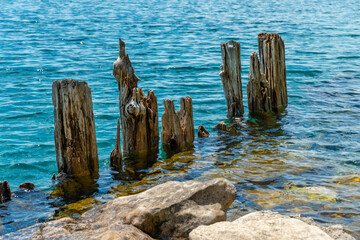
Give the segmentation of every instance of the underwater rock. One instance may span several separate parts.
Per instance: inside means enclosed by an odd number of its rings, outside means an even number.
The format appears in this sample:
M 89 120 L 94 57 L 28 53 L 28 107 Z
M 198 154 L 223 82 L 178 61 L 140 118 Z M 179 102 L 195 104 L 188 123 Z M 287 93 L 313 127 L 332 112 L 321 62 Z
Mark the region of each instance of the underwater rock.
M 199 138 L 202 138 L 209 137 L 210 134 L 209 133 L 205 128 L 203 125 L 200 125 L 198 129 L 198 134 L 197 134 Z
M 141 88 L 137 88 L 137 84 L 140 80 L 136 75 L 128 55 L 125 52 L 125 42 L 119 38 L 119 43 L 120 49 L 118 59 L 113 65 L 113 76 L 117 79 L 119 94 L 119 105 L 121 125 L 122 132 L 123 154 L 126 155 L 144 155 L 151 152 L 158 151 L 159 143 L 158 110 L 157 99 L 153 91 L 148 91 L 148 95 L 146 97 Z
M 21 184 L 20 183 L 19 188 L 27 189 L 32 190 L 36 187 L 35 186 L 34 183 L 30 182 L 25 182 Z
M 58 171 L 60 173 L 64 173 L 70 176 L 97 175 L 99 167 L 95 129 L 95 122 L 94 118 L 91 91 L 86 82 L 69 79 L 65 79 L 61 81 L 54 81 L 52 87 L 52 97 L 54 108 L 54 122 L 55 126 L 54 131 L 56 156 Z
M 183 149 L 187 146 L 192 144 L 194 140 L 195 136 L 193 116 L 193 110 L 192 101 L 191 97 L 187 96 L 186 98 L 181 98 L 180 103 L 180 109 L 176 113 L 173 100 L 164 100 L 164 113 L 162 117 L 162 125 L 161 136 L 162 142 L 165 146 L 169 146 L 172 148 L 176 148 Z
M 214 129 L 226 131 L 227 129 L 227 127 L 224 121 L 221 121 L 223 122 L 219 122 L 216 126 L 215 124 Z
M 244 111 L 242 99 L 243 99 L 242 89 L 241 74 L 240 46 L 238 42 L 232 40 L 221 44 L 222 65 L 220 67 L 220 72 L 219 74 L 221 77 L 224 92 L 227 104 L 227 108 L 229 117 L 239 117 L 243 115 Z
M 11 200 L 11 192 L 10 187 L 8 181 L 4 180 L 6 181 L 1 181 L 0 184 L 0 203 L 1 203 Z
M 286 240 L 290 239 L 297 240 L 311 239 L 324 240 L 354 240 L 354 238 L 344 232 L 339 238 L 327 231 L 325 231 L 319 227 L 296 218 L 282 215 L 278 213 L 269 211 L 261 211 L 248 214 L 232 222 L 220 222 L 207 226 L 201 226 L 192 231 L 189 236 L 189 240 L 208 240 L 213 239 L 222 240 L 226 240 L 230 239 L 235 240 L 254 240 L 258 239 L 277 240 Z

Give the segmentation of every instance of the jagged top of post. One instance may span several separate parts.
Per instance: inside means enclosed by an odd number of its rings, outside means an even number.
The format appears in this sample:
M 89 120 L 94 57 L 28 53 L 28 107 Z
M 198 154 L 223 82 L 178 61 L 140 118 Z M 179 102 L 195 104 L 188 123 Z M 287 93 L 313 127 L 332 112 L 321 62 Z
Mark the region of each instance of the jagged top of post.
M 67 86 L 73 86 L 73 87 L 77 85 L 83 85 L 87 87 L 88 87 L 88 86 L 87 82 L 83 81 L 80 81 L 72 79 L 65 79 L 61 80 L 57 80 L 53 82 L 53 85 L 60 85 L 64 87 Z
M 123 39 L 119 38 L 119 47 L 120 45 L 119 56 L 120 58 L 124 57 L 126 55 L 125 50 L 125 42 L 121 40 Z
M 259 39 L 267 39 L 267 38 L 271 40 L 275 38 L 280 38 L 281 40 L 281 38 L 278 33 L 270 33 L 262 32 L 264 33 L 259 33 L 258 36 Z
M 234 40 L 231 40 L 223 43 L 221 43 L 221 47 L 226 47 L 224 46 L 229 47 L 233 47 L 231 48 L 238 46 L 240 46 L 240 43 L 239 43 Z

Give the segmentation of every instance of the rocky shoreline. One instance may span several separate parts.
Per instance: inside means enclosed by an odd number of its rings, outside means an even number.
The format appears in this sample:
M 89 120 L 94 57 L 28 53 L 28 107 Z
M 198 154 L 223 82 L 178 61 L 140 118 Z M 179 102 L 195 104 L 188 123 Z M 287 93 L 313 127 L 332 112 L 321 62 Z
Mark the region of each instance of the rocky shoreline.
M 66 218 L 39 224 L 2 236 L 1 239 L 122 239 L 136 240 L 157 239 L 189 239 L 193 240 L 212 239 L 323 239 L 351 240 L 355 238 L 344 232 L 340 225 L 325 227 L 318 226 L 312 219 L 298 216 L 285 216 L 275 212 L 265 211 L 251 213 L 231 222 L 226 222 L 226 214 L 227 210 L 236 197 L 236 187 L 225 179 L 215 179 L 207 182 L 188 181 L 184 182 L 169 181 L 138 194 L 118 198 L 96 207 L 85 213 L 78 219 Z

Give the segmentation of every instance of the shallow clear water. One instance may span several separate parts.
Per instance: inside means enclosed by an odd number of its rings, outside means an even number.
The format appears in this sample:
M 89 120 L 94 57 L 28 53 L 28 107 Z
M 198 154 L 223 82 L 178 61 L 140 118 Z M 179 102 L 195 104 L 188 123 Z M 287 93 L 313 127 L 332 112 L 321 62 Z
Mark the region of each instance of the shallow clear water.
M 140 0 L 133 3 L 126 1 L 52 1 L 20 0 L 12 1 L 0 0 L 0 165 L 0 180 L 8 180 L 14 193 L 14 200 L 0 205 L 0 234 L 61 216 L 76 216 L 92 206 L 121 195 L 135 193 L 169 180 L 211 179 L 215 177 L 225 177 L 234 183 L 238 191 L 237 198 L 229 212 L 229 220 L 256 210 L 269 209 L 286 214 L 300 213 L 324 224 L 343 224 L 347 230 L 360 239 L 360 215 L 359 210 L 360 190 L 360 21 L 358 0 L 330 1 L 326 0 L 252 1 L 166 1 Z M 114 146 L 117 118 L 119 117 L 117 84 L 112 74 L 112 65 L 118 54 L 118 36 L 126 42 L 127 50 L 136 72 L 141 79 L 139 86 L 146 90 L 154 89 L 158 98 L 160 118 L 163 111 L 163 99 L 174 99 L 178 109 L 180 97 L 189 95 L 193 98 L 195 127 L 202 123 L 211 133 L 210 139 L 196 139 L 194 149 L 168 158 L 162 151 L 153 163 L 129 162 L 122 174 L 109 169 L 109 155 Z M 51 81 L 69 78 L 87 81 L 92 90 L 100 166 L 100 178 L 81 194 L 67 194 L 65 198 L 57 197 L 62 189 L 51 182 L 51 175 L 57 171 L 53 135 L 53 109 L 51 97 Z M 262 121 L 248 118 L 247 111 L 246 88 L 250 54 L 257 49 L 257 33 L 264 32 L 279 32 L 285 43 L 289 105 L 285 112 Z M 216 123 L 226 120 L 226 106 L 218 73 L 221 62 L 220 42 L 235 40 L 241 43 L 242 76 L 244 97 L 245 115 L 239 128 L 228 133 L 218 133 L 211 130 Z M 35 182 L 37 191 L 27 192 L 17 189 L 18 184 L 27 181 Z

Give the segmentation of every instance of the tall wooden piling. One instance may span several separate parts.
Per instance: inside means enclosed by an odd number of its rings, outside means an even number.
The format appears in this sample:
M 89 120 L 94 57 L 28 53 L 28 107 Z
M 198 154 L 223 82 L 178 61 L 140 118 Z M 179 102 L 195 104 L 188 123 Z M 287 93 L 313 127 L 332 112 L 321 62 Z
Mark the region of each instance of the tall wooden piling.
M 285 48 L 284 43 L 280 36 L 276 33 L 260 33 L 258 36 L 258 42 L 260 66 L 260 71 L 264 76 L 268 84 L 268 91 L 270 102 L 271 110 L 276 111 L 286 107 L 288 103 L 287 92 L 286 77 L 285 54 Z
M 180 103 L 180 111 L 175 112 L 174 102 L 171 100 L 164 100 L 164 113 L 162 117 L 162 125 L 161 136 L 162 142 L 165 146 L 169 146 L 173 148 L 183 149 L 192 144 L 194 140 L 195 134 L 194 128 L 193 113 L 192 101 L 191 97 L 187 96 L 186 98 L 181 98 Z
M 128 155 L 140 155 L 148 153 L 151 151 L 157 151 L 159 142 L 158 114 L 157 99 L 153 91 L 149 91 L 146 97 L 141 88 L 137 89 L 137 83 L 140 79 L 136 75 L 134 69 L 128 56 L 125 52 L 125 44 L 119 37 L 119 43 L 120 47 L 119 56 L 113 67 L 113 74 L 117 81 L 119 93 L 119 106 L 122 132 L 123 150 L 123 154 Z
M 68 79 L 60 81 L 54 81 L 52 87 L 52 97 L 54 108 L 54 122 L 55 126 L 54 131 L 55 145 L 57 165 L 59 173 L 64 173 L 71 176 L 94 175 L 98 175 L 98 158 L 95 128 L 95 124 L 91 94 L 91 90 L 88 86 L 86 82 Z
M 243 115 L 244 111 L 242 99 L 243 97 L 242 91 L 241 72 L 240 48 L 240 44 L 235 41 L 229 41 L 221 44 L 222 61 L 222 65 L 220 67 L 220 71 L 219 75 L 221 76 L 223 87 L 224 92 L 227 104 L 228 114 L 231 117 L 238 117 Z

